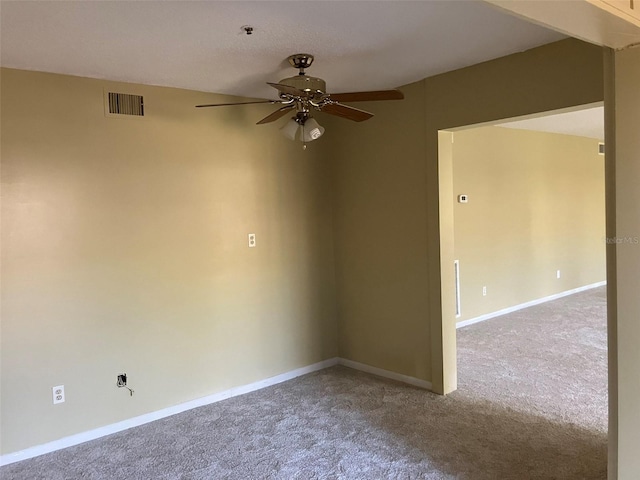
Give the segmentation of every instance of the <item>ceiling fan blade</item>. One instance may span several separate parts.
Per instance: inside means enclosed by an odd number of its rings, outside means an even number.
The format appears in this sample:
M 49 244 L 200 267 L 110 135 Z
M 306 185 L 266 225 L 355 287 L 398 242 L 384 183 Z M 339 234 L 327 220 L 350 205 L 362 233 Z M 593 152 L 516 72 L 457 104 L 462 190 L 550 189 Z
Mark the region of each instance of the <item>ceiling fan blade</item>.
M 302 97 L 308 96 L 308 93 L 302 90 L 287 85 L 268 82 L 266 83 L 276 89 L 280 92 L 293 96 Z
M 268 100 L 260 100 L 258 101 L 238 102 L 226 103 L 212 104 L 196 105 L 196 108 L 210 107 L 225 106 L 241 105 L 250 104 L 264 104 L 269 103 L 273 104 L 275 103 L 279 103 L 278 101 Z
M 337 103 L 330 103 L 323 106 L 321 110 L 322 112 L 334 115 L 354 121 L 359 122 L 366 120 L 373 117 L 373 114 L 356 108 L 344 105 Z
M 295 108 L 295 105 L 287 105 L 275 111 L 269 115 L 256 123 L 259 124 L 264 124 L 272 122 L 279 119 L 285 115 L 291 110 Z
M 401 91 L 393 89 L 392 90 L 357 92 L 351 92 L 334 94 L 330 94 L 330 99 L 339 102 L 375 101 L 388 100 L 399 100 L 404 99 L 404 95 Z

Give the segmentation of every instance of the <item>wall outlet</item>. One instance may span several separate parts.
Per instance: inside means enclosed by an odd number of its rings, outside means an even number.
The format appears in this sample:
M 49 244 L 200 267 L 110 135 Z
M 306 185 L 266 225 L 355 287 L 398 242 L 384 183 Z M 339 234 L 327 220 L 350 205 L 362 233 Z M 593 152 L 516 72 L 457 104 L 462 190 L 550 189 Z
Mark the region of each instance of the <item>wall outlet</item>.
M 485 296 L 487 295 L 487 287 L 485 286 L 483 286 L 482 291 L 482 295 Z
M 248 244 L 249 248 L 257 247 L 256 246 L 256 234 L 252 233 L 248 234 Z
M 52 392 L 53 404 L 65 403 L 65 398 L 64 385 L 60 385 L 58 386 L 52 387 Z
M 559 279 L 561 278 L 561 272 L 562 271 L 558 270 L 556 272 L 556 278 Z

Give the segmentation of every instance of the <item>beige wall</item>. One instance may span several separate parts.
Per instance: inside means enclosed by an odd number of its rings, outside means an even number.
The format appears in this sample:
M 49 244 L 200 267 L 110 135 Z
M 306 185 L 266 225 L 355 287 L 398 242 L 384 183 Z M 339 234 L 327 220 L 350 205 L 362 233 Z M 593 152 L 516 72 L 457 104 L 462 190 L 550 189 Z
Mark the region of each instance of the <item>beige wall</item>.
M 367 123 L 355 124 L 340 120 L 331 122 L 333 171 L 334 233 L 338 301 L 341 357 L 428 381 L 431 377 L 429 331 L 424 315 L 428 308 L 427 290 L 425 184 L 424 155 L 424 81 L 403 88 L 406 99 L 400 102 L 362 103 L 359 107 L 377 114 Z
M 461 321 L 466 320 L 547 296 L 605 280 L 605 230 L 604 157 L 598 154 L 598 139 L 495 127 L 484 127 L 453 132 L 453 195 L 468 194 L 469 203 L 454 203 L 454 254 L 460 265 Z M 557 269 L 561 271 L 560 279 L 555 278 Z M 487 288 L 487 295 L 483 297 L 482 288 Z
M 231 109 L 196 110 L 193 105 L 228 100 L 211 94 L 2 69 L 2 368 L 1 417 L 2 453 L 12 452 L 265 378 L 335 356 L 337 352 L 329 172 L 323 157 L 323 139 L 306 149 L 278 134 L 276 125 L 254 126 L 273 106 L 249 106 Z M 104 87 L 145 96 L 145 118 L 106 118 L 103 112 Z M 51 386 L 65 384 L 67 402 L 52 406 Z M 126 371 L 135 396 L 115 387 L 116 374 Z M 247 233 L 257 233 L 257 249 L 247 248 Z

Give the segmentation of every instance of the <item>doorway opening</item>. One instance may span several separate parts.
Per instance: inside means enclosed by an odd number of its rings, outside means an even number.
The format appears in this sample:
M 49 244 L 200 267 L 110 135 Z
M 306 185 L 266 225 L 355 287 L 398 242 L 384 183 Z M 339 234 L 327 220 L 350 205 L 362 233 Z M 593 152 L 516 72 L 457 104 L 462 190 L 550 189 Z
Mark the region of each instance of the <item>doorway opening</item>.
M 456 377 L 459 395 L 483 398 L 523 415 L 523 421 L 566 430 L 568 422 L 581 427 L 572 434 L 578 444 L 595 446 L 587 454 L 600 456 L 606 470 L 607 414 L 607 340 L 605 232 L 605 167 L 601 147 L 604 136 L 604 114 L 601 102 L 563 111 L 439 132 L 440 195 L 443 321 L 444 338 L 454 338 L 445 347 L 453 350 L 459 364 L 448 364 L 448 375 Z

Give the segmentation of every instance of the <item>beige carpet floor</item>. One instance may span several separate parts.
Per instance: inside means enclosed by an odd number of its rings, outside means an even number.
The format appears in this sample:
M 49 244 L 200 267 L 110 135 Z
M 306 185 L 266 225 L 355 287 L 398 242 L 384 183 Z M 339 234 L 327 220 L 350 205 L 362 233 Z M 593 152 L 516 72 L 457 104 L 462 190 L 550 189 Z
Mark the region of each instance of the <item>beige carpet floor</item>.
M 1 479 L 441 479 L 606 479 L 607 420 L 605 292 L 602 287 L 458 330 L 459 364 L 459 390 L 444 398 L 419 389 L 338 366 L 239 397 L 200 408 L 87 443 L 0 468 Z

